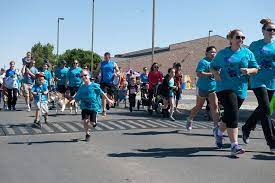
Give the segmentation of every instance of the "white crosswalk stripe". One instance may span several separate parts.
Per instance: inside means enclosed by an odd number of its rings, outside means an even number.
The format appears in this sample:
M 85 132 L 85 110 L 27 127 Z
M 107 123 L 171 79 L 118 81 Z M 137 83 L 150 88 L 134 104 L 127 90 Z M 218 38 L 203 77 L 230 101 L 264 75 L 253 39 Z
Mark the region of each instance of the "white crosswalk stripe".
M 49 133 L 53 133 L 55 131 L 52 129 L 47 125 L 44 125 L 41 127 Z
M 141 128 L 148 128 L 148 127 L 139 123 L 137 123 L 131 120 L 126 120 L 126 122 L 140 127 Z
M 105 124 L 103 123 L 105 122 L 98 122 L 97 124 L 109 130 L 114 130 L 114 128 Z
M 18 127 L 18 130 L 23 134 L 28 134 L 29 132 L 23 127 Z
M 58 130 L 62 132 L 66 132 L 67 130 L 63 128 L 63 127 L 56 123 L 52 123 L 52 127 L 53 126 L 58 129 Z
M 159 121 L 161 120 L 154 120 L 158 122 L 155 122 L 151 120 L 145 120 L 149 122 L 157 125 L 165 128 L 170 127 L 166 125 L 164 125 L 164 124 Z
M 79 130 L 70 124 L 68 123 L 62 123 L 62 124 L 71 130 L 75 132 L 79 131 Z
M 118 121 L 118 122 L 126 126 L 127 126 L 132 129 L 136 129 L 137 127 L 134 126 L 125 122 L 121 120 Z
M 169 127 L 170 126 L 175 128 L 180 127 L 178 125 L 174 125 L 174 124 L 170 122 L 172 121 L 164 120 L 156 120 L 157 122 L 161 124 L 165 124 Z
M 126 128 L 122 126 L 115 122 L 109 121 L 107 121 L 108 123 L 120 129 L 126 129 Z
M 32 129 L 35 133 L 40 134 L 42 133 L 41 129 L 36 128 L 32 128 Z
M 159 126 L 157 126 L 152 123 L 147 122 L 144 120 L 137 120 L 137 122 L 144 124 L 147 126 L 148 126 L 152 128 L 156 128 Z
M 8 127 L 6 129 L 10 136 L 11 135 L 15 135 L 15 132 L 12 128 Z

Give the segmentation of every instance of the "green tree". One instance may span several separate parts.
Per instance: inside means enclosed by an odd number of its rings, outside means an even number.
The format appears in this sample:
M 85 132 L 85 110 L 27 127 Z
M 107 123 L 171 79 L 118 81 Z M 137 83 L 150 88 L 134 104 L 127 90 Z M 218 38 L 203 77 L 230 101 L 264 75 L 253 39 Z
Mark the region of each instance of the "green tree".
M 31 49 L 31 52 L 33 57 L 36 61 L 36 67 L 41 67 L 43 64 L 45 60 L 47 60 L 53 65 L 55 65 L 56 56 L 53 53 L 54 47 L 53 45 L 48 43 L 44 45 L 43 45 L 39 42 L 40 43 L 36 43 Z
M 86 65 L 86 66 L 90 67 L 91 65 L 92 56 L 92 52 L 91 51 L 87 51 L 82 49 L 73 49 L 71 50 L 66 50 L 66 52 L 59 56 L 59 62 L 63 60 L 66 60 L 68 65 L 69 66 L 71 67 L 74 60 L 78 60 L 81 66 L 82 67 Z M 95 69 L 97 64 L 101 61 L 101 57 L 98 54 L 94 53 L 93 56 L 93 60 L 94 64 L 93 65 L 93 69 Z

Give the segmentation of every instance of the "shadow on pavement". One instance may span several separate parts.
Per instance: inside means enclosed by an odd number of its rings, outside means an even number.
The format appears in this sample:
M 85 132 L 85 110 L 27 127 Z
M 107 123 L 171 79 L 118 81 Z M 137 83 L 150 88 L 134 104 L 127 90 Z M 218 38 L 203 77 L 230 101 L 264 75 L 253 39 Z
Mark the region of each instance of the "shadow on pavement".
M 123 133 L 123 135 L 156 135 L 171 134 L 177 134 L 179 130 L 175 130 L 173 131 L 164 132 L 152 131 L 141 132 L 135 133 Z
M 78 142 L 83 140 L 79 139 L 72 139 L 70 140 L 57 140 L 41 141 L 34 141 L 30 142 L 32 141 L 22 142 L 9 142 L 8 144 L 16 145 L 21 144 L 31 145 L 34 144 L 44 144 L 59 143 L 73 143 Z
M 251 159 L 258 160 L 275 160 L 275 155 L 268 155 L 270 156 L 266 155 L 253 155 L 255 156 Z
M 209 154 L 209 152 L 216 152 L 220 151 L 213 147 L 195 147 L 193 148 L 162 148 L 142 149 L 137 149 L 136 152 L 116 153 L 108 154 L 109 157 L 116 157 L 120 158 L 129 157 L 150 157 L 157 158 L 176 157 L 225 157 L 232 158 L 231 156 L 225 155 Z M 200 152 L 208 152 L 205 154 L 201 154 L 195 155 L 197 154 L 194 154 Z

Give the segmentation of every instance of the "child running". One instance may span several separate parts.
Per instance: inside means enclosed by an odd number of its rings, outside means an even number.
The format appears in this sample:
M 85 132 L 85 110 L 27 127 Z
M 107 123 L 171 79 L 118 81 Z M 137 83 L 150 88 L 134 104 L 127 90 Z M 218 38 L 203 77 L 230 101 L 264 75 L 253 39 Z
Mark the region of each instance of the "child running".
M 97 124 L 97 113 L 101 111 L 101 96 L 106 99 L 109 104 L 113 104 L 113 101 L 108 98 L 106 94 L 101 90 L 100 85 L 90 81 L 90 75 L 88 70 L 83 70 L 80 75 L 82 79 L 84 84 L 80 86 L 80 87 L 74 98 L 71 102 L 72 105 L 75 101 L 80 101 L 80 107 L 82 111 L 81 113 L 85 132 L 85 140 L 88 142 L 90 140 L 91 132 L 91 126 L 95 128 Z
M 175 121 L 174 116 L 173 118 L 174 108 L 174 92 L 176 88 L 174 80 L 175 74 L 175 70 L 174 68 L 170 68 L 168 69 L 168 73 L 165 77 L 163 81 L 162 87 L 161 94 L 163 97 L 164 104 L 163 109 L 164 118 L 165 117 L 170 117 L 168 118 L 172 121 Z M 168 114 L 168 109 L 170 106 L 170 110 Z
M 135 107 L 136 99 L 136 95 L 138 92 L 138 86 L 136 82 L 136 78 L 135 77 L 131 77 L 130 80 L 130 82 L 128 86 L 129 94 L 129 109 L 131 113 L 133 109 L 133 107 Z
M 196 106 L 191 109 L 189 117 L 187 119 L 186 128 L 189 132 L 192 128 L 193 119 L 199 111 L 203 106 L 205 102 L 206 98 L 209 102 L 213 120 L 214 122 L 214 127 L 218 127 L 219 116 L 218 105 L 218 101 L 215 90 L 216 88 L 216 82 L 214 78 L 212 73 L 210 71 L 210 64 L 211 62 L 214 58 L 216 54 L 216 47 L 212 46 L 207 47 L 205 54 L 207 56 L 200 60 L 196 69 L 196 72 L 199 79 L 198 78 L 197 85 L 197 91 Z
M 34 97 L 34 101 L 35 107 L 36 108 L 34 124 L 39 126 L 40 127 L 41 127 L 40 116 L 41 115 L 44 113 L 44 119 L 46 124 L 48 121 L 48 107 L 47 100 L 48 88 L 48 84 L 45 83 L 45 77 L 43 73 L 40 73 L 36 75 L 37 80 L 36 84 L 32 87 L 32 90 L 31 90 Z M 43 113 L 41 114 L 40 115 L 40 110 Z M 39 98 L 40 96 L 41 93 L 41 99 Z M 40 108 L 41 106 L 41 110 Z

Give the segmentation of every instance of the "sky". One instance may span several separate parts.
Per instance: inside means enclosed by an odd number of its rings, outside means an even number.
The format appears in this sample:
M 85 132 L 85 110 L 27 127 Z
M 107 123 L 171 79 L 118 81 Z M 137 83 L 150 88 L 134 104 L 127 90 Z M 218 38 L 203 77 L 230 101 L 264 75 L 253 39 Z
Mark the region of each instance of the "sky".
M 0 0 L 0 67 L 8 67 L 8 63 L 12 60 L 15 60 L 19 67 L 21 64 L 21 60 L 34 44 L 40 42 L 43 44 L 52 43 L 56 48 L 57 30 L 57 17 L 64 17 L 64 21 L 60 21 L 60 38 L 59 53 L 62 54 L 66 49 L 81 48 L 87 50 L 91 50 L 91 28 L 92 0 Z M 251 42 L 262 38 L 261 25 L 259 22 L 262 18 L 269 17 L 275 21 L 275 0 L 229 0 L 231 1 L 219 0 L 156 0 L 156 25 L 155 46 L 161 47 L 165 47 L 175 43 L 181 42 L 208 36 L 208 31 L 213 30 L 212 35 L 219 35 L 225 37 L 228 31 L 237 28 L 241 29 L 246 36 L 245 44 L 249 45 Z M 94 51 L 101 55 L 107 51 L 114 55 L 149 48 L 151 47 L 152 31 L 152 0 L 95 0 L 95 14 Z

